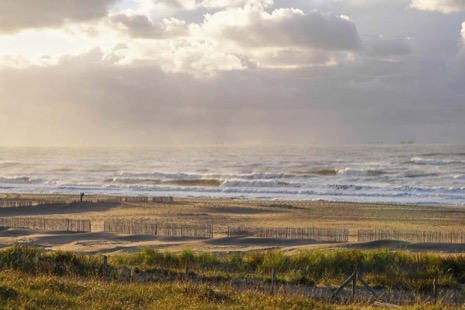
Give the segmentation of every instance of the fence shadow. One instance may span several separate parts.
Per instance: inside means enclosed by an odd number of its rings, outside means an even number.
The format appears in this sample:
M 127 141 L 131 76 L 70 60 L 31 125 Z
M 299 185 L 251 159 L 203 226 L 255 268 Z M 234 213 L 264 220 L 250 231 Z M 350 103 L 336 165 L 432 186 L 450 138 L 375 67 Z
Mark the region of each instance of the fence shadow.
M 118 206 L 118 203 L 107 203 L 85 202 L 75 202 L 73 203 L 50 203 L 42 204 L 35 206 L 25 206 L 6 208 L 1 208 L 0 213 L 2 217 L 28 216 L 41 215 L 50 215 L 71 214 L 87 212 L 100 211 L 106 211 L 114 208 Z
M 224 245 L 231 245 L 254 246 L 299 246 L 317 244 L 323 244 L 328 242 L 323 242 L 312 239 L 288 239 L 268 238 L 246 237 L 226 237 L 222 238 L 217 238 L 204 241 L 206 244 L 219 246 Z

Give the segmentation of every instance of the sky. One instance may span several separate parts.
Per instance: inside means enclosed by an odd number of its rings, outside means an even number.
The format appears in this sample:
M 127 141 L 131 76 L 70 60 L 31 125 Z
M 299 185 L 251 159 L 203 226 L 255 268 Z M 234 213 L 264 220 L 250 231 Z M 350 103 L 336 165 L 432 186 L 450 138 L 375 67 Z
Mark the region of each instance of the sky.
M 250 145 L 283 144 L 301 145 L 361 143 L 397 143 L 401 142 L 465 144 L 465 0 L 44 0 L 0 0 L 0 145 L 21 146 L 223 144 L 241 144 Z

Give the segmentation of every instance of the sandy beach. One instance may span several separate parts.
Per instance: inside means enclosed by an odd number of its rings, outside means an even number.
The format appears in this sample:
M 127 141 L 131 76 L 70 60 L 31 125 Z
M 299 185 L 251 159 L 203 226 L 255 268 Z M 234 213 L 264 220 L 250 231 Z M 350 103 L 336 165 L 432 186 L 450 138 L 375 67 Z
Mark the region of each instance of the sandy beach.
M 3 228 L 0 232 L 0 247 L 7 247 L 15 243 L 26 243 L 52 250 L 65 250 L 90 253 L 115 253 L 132 251 L 145 247 L 176 251 L 188 248 L 197 251 L 209 251 L 222 252 L 280 248 L 289 251 L 302 248 L 332 248 L 336 247 L 373 249 L 377 248 L 406 249 L 413 251 L 444 252 L 449 253 L 465 252 L 465 245 L 449 243 L 412 243 L 395 240 L 386 240 L 358 243 L 355 235 L 359 229 L 386 230 L 409 230 L 442 232 L 461 231 L 465 222 L 465 207 L 457 207 L 342 203 L 303 201 L 273 201 L 218 199 L 183 199 L 175 197 L 172 203 L 143 202 L 97 203 L 98 200 L 111 198 L 100 196 L 86 196 L 84 202 L 71 202 L 79 200 L 78 196 L 62 195 L 28 195 L 0 194 L 0 201 L 44 201 L 48 203 L 36 206 L 0 208 L 0 218 L 17 218 L 72 219 L 91 220 L 93 231 L 84 233 L 56 231 L 41 231 L 24 228 Z M 214 239 L 206 239 L 119 234 L 102 231 L 104 220 L 118 220 L 142 222 L 173 223 L 189 225 L 212 224 L 214 231 Z M 330 243 L 301 239 L 292 240 L 271 238 L 241 237 L 230 237 L 226 235 L 228 228 L 240 226 L 263 228 L 307 227 L 349 229 L 349 243 Z

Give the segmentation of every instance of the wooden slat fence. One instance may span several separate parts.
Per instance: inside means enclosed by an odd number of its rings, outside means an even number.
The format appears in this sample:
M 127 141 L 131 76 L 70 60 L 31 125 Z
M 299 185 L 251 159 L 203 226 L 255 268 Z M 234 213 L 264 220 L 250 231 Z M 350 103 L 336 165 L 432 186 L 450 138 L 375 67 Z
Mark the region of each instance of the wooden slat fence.
M 111 198 L 97 199 L 97 203 L 120 203 L 124 200 L 123 199 L 122 197 L 113 197 Z
M 29 200 L 0 200 L 0 208 L 7 208 L 24 207 L 28 207 L 44 205 L 60 203 L 66 203 L 64 202 L 54 202 L 56 201 L 50 202 L 43 201 Z
M 152 198 L 152 202 L 163 203 L 170 203 L 174 201 L 174 198 L 171 196 L 167 196 L 165 197 L 154 197 Z
M 465 243 L 465 232 L 459 231 L 454 232 L 422 231 L 410 231 L 388 230 L 358 230 L 358 242 L 364 242 L 380 240 L 397 240 L 418 243 L 454 243 L 461 244 Z
M 213 238 L 213 225 L 195 225 L 173 224 L 156 223 L 135 221 L 117 220 L 112 221 L 104 221 L 104 232 L 114 232 L 123 234 L 140 235 L 169 236 L 203 238 L 208 239 Z
M 131 202 L 135 203 L 140 202 L 149 202 L 148 197 L 125 197 L 124 200 L 126 202 Z
M 348 242 L 349 238 L 349 233 L 348 229 L 317 228 L 268 228 L 246 227 L 228 227 L 228 236 L 231 237 L 250 236 L 262 238 L 296 239 L 311 239 L 324 242 Z
M 60 219 L 34 218 L 0 218 L 0 226 L 6 227 L 25 228 L 40 230 L 57 231 L 89 232 L 91 231 L 91 220 Z
M 0 201 L 0 208 L 6 208 L 23 207 L 29 207 L 35 205 L 37 205 L 37 202 L 33 201 L 17 200 L 19 201 Z

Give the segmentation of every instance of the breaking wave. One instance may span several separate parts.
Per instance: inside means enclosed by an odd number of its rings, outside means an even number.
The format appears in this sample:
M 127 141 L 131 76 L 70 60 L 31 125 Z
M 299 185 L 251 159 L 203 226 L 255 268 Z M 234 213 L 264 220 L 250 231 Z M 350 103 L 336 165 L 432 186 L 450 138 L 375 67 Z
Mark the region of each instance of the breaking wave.
M 385 174 L 386 172 L 381 170 L 371 169 L 361 169 L 349 168 L 345 168 L 337 171 L 337 174 L 353 176 L 377 176 Z
M 419 157 L 413 157 L 407 162 L 411 164 L 422 165 L 430 165 L 434 166 L 443 165 L 464 164 L 465 162 L 465 161 L 460 160 L 440 159 L 430 159 Z
M 258 187 L 265 187 L 263 188 L 272 187 L 280 187 L 291 186 L 291 184 L 287 182 L 283 182 L 272 180 L 252 180 L 254 181 L 247 180 L 243 180 L 231 179 L 233 180 L 228 180 L 224 181 L 221 185 L 223 187 L 242 187 L 246 188 L 251 187 L 255 188 Z
M 0 177 L 0 183 L 5 184 L 38 184 L 43 182 L 43 180 L 42 179 L 26 177 L 27 176 L 15 176 L 11 177 Z

